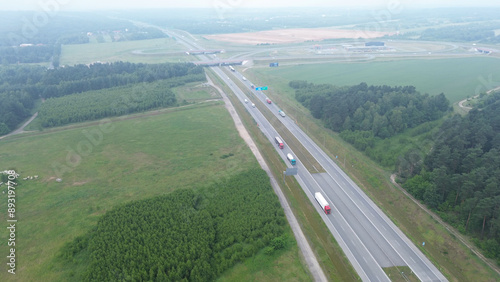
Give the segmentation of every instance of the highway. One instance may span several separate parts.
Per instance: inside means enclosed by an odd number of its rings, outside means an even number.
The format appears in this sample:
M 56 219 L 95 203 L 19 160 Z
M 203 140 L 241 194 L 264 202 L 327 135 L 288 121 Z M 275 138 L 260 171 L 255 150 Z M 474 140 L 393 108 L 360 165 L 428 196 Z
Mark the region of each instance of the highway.
M 446 281 L 446 279 L 437 269 L 409 240 L 338 166 L 304 133 L 290 117 L 282 117 L 278 115 L 279 108 L 273 103 L 268 105 L 265 101 L 266 96 L 259 91 L 252 90 L 250 86 L 251 82 L 242 80 L 240 75 L 236 73 L 235 77 L 245 84 L 255 97 L 273 112 L 321 165 L 327 173 L 310 174 L 297 158 L 299 173 L 297 179 L 325 221 L 332 232 L 338 241 L 343 241 L 350 251 L 356 262 L 351 261 L 362 278 L 368 281 L 390 281 L 383 271 L 381 267 L 402 266 L 408 265 L 421 281 Z M 258 123 L 261 129 L 268 138 L 270 142 L 274 143 L 274 137 L 279 135 L 276 131 L 259 111 L 248 103 L 244 103 L 245 95 L 219 68 L 214 68 L 220 77 L 226 78 L 226 82 Z M 321 192 L 333 207 L 332 215 L 325 215 L 316 203 L 313 197 L 315 192 Z M 286 144 L 283 150 L 277 149 L 283 159 L 291 167 L 286 158 L 287 153 L 295 155 Z
M 278 153 L 289 167 L 293 167 L 286 158 L 286 153 L 291 153 L 297 160 L 298 173 L 295 177 L 321 216 L 363 281 L 391 281 L 382 268 L 396 266 L 408 266 L 421 281 L 448 281 L 442 274 L 423 254 L 334 162 L 305 134 L 289 116 L 281 117 L 278 113 L 279 108 L 273 103 L 268 105 L 265 101 L 265 96 L 262 92 L 251 89 L 251 81 L 241 79 L 242 75 L 236 72 L 228 72 L 231 77 L 220 69 L 228 67 L 213 67 L 214 72 L 228 85 L 255 120 L 269 141 L 274 144 L 274 137 L 279 135 L 269 122 L 258 109 L 251 106 L 251 102 L 245 103 L 244 99 L 250 99 L 244 93 L 250 91 L 259 103 L 263 103 L 302 144 L 323 168 L 327 172 L 311 174 L 286 144 L 282 150 L 275 146 Z M 321 192 L 331 205 L 332 215 L 325 215 L 313 197 L 315 192 Z M 204 49 L 194 43 L 188 41 L 181 35 L 168 31 L 169 35 L 173 35 L 190 49 Z M 237 79 L 247 87 L 243 92 L 232 79 Z

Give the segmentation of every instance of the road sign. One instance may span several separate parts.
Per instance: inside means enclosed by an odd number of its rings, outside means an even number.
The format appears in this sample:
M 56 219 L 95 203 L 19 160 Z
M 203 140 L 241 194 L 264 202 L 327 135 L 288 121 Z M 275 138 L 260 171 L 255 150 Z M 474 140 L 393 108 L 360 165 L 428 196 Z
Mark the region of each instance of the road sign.
M 268 90 L 268 86 L 263 86 L 265 87 L 256 87 L 255 90 L 259 91 L 264 90 Z

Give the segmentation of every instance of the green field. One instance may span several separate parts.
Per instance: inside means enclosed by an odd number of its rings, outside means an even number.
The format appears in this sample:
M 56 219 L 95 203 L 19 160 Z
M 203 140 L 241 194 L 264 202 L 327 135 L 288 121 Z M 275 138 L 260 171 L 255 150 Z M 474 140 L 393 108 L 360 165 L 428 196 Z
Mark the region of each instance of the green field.
M 470 57 L 466 58 L 432 59 L 380 61 L 360 63 L 309 64 L 290 66 L 281 66 L 277 68 L 256 68 L 252 70 L 260 77 L 269 77 L 269 82 L 276 79 L 293 80 L 305 80 L 315 83 L 327 83 L 341 86 L 358 84 L 365 81 L 368 85 L 382 85 L 399 86 L 414 85 L 419 92 L 433 95 L 444 93 L 451 102 L 456 102 L 467 97 L 475 96 L 476 89 L 484 91 L 500 86 L 500 60 L 492 57 Z
M 181 86 L 172 88 L 172 91 L 176 94 L 177 102 L 182 103 L 184 99 L 187 102 L 198 102 L 206 100 L 215 99 L 221 99 L 220 95 L 215 88 L 207 84 L 198 82 L 194 82 Z
M 98 61 L 105 62 L 126 61 L 134 63 L 152 63 L 179 62 L 194 61 L 195 57 L 184 55 L 185 47 L 173 39 L 169 38 L 133 41 L 115 42 L 68 45 L 62 45 L 60 65 L 87 64 Z M 158 51 L 162 51 L 159 54 L 149 53 Z M 133 51 L 144 51 L 141 54 Z
M 70 129 L 35 133 L 2 140 L 0 144 L 1 169 L 14 168 L 21 174 L 16 192 L 16 211 L 18 220 L 16 232 L 16 256 L 17 260 L 16 275 L 12 276 L 5 271 L 0 272 L 0 282 L 14 277 L 14 281 L 61 281 L 71 269 L 61 269 L 55 258 L 64 244 L 87 232 L 106 211 L 119 204 L 163 194 L 176 190 L 212 183 L 218 179 L 225 178 L 258 165 L 251 152 L 235 130 L 233 122 L 223 105 L 216 103 L 175 109 L 163 114 L 151 116 L 146 114 L 114 119 L 105 125 L 80 126 Z M 0 253 L 5 255 L 3 260 L 5 264 L 8 249 L 6 245 L 8 233 L 3 231 L 0 235 Z M 0 210 L 7 211 L 6 194 L 1 194 Z M 22 180 L 22 177 L 39 175 L 39 180 Z M 0 221 L 6 223 L 6 212 L 1 212 Z M 292 256 L 297 256 L 296 246 L 290 249 Z M 63 180 L 59 183 L 55 181 L 58 176 Z M 296 264 L 299 259 L 295 258 L 292 263 Z

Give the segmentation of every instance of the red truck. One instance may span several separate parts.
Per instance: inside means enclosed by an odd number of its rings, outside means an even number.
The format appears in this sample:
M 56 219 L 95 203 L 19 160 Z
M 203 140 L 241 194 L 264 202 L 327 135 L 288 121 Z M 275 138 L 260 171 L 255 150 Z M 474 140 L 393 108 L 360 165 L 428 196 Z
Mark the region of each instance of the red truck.
M 284 144 L 282 140 L 278 137 L 275 137 L 275 141 L 277 145 L 278 143 L 279 148 L 282 149 L 284 148 Z

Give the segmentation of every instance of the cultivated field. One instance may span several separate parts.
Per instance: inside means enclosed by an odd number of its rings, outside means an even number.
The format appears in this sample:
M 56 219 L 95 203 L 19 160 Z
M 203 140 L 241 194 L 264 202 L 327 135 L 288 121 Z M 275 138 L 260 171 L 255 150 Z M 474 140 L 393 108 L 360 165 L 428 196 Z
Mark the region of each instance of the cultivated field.
M 383 85 L 398 86 L 414 85 L 418 91 L 432 95 L 444 93 L 451 102 L 456 102 L 467 97 L 473 97 L 477 91 L 484 91 L 500 86 L 500 70 L 498 66 L 500 62 L 497 58 L 485 57 L 480 57 L 437 59 L 405 60 L 378 61 L 374 62 L 354 63 L 309 64 L 288 66 L 281 66 L 277 68 L 256 68 L 248 70 L 259 76 L 272 78 L 274 85 L 276 79 L 289 81 L 294 80 L 305 80 L 315 83 L 326 83 L 341 86 L 358 84 L 365 81 L 368 85 Z
M 327 39 L 339 39 L 343 38 L 350 39 L 364 38 L 365 39 L 381 37 L 385 35 L 389 35 L 392 33 L 384 32 L 379 32 L 359 30 L 345 30 L 341 29 L 319 28 L 310 29 L 304 28 L 298 29 L 285 29 L 264 31 L 244 33 L 221 34 L 204 36 L 206 39 L 227 42 L 249 44 L 253 45 L 260 44 L 274 44 L 293 43 L 309 41 L 321 41 Z
M 3 169 L 14 168 L 21 174 L 21 178 L 31 175 L 40 175 L 38 180 L 20 180 L 16 192 L 18 221 L 16 252 L 17 264 L 16 275 L 12 276 L 5 271 L 0 272 L 0 281 L 49 281 L 66 281 L 77 270 L 65 268 L 58 257 L 61 248 L 64 244 L 85 233 L 94 226 L 101 215 L 114 206 L 171 192 L 177 189 L 188 189 L 213 182 L 259 165 L 235 129 L 233 121 L 221 103 L 207 103 L 182 108 L 170 109 L 159 115 L 143 114 L 113 119 L 108 124 L 70 126 L 66 129 L 43 132 L 2 140 L 0 144 L 0 157 Z M 278 264 L 287 269 L 294 269 L 297 274 L 307 280 L 307 276 L 298 258 L 297 248 L 294 244 L 289 250 L 272 257 L 271 262 L 257 266 L 273 277 L 277 275 L 273 266 Z M 0 194 L 0 210 L 7 211 L 6 194 Z M 8 233 L 2 231 L 0 238 L 1 242 L 7 242 Z M 0 254 L 7 254 L 7 244 L 1 244 Z M 246 272 L 238 269 L 242 276 L 250 275 L 256 266 Z M 6 222 L 6 213 L 1 213 L 0 221 Z M 55 178 L 61 178 L 63 182 L 57 182 Z
M 126 61 L 134 63 L 149 63 L 180 62 L 196 60 L 194 58 L 184 54 L 186 48 L 173 39 L 168 38 L 132 41 L 87 44 L 65 45 L 62 46 L 60 65 L 87 64 L 98 61 L 105 62 Z

